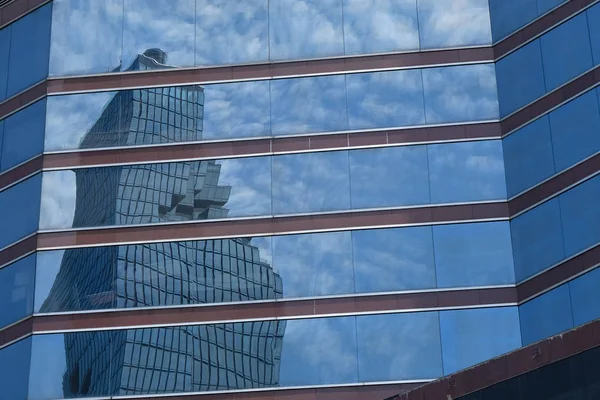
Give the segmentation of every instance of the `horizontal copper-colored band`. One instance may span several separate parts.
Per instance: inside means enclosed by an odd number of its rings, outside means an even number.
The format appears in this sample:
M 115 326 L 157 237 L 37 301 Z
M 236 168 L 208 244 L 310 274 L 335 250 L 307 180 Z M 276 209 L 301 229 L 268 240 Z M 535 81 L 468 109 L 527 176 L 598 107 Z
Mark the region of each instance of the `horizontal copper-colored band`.
M 546 31 L 559 24 L 563 21 L 577 14 L 598 0 L 569 0 L 549 13 L 536 20 L 532 23 L 508 36 L 494 45 L 494 54 L 496 59 L 501 58 L 519 47 L 544 33 Z
M 480 390 L 583 352 L 600 346 L 600 320 L 597 320 L 551 337 L 490 360 L 471 368 L 456 373 L 424 385 L 405 393 L 390 397 L 386 400 L 455 399 Z
M 11 262 L 24 256 L 25 255 L 36 251 L 37 245 L 37 235 L 33 235 L 13 244 L 5 248 L 0 251 L 0 267 L 1 267 Z
M 260 303 L 215 304 L 210 306 L 145 309 L 129 309 L 117 311 L 53 315 L 39 315 L 34 317 L 33 332 L 73 330 L 86 330 L 98 328 L 147 327 L 154 325 L 173 325 L 198 324 L 216 321 L 257 320 L 297 317 L 314 317 L 332 315 L 350 315 L 364 313 L 376 313 L 407 310 L 416 311 L 426 309 L 517 303 L 517 292 L 515 287 L 406 293 L 400 294 L 359 296 L 302 300 L 282 300 Z
M 0 29 L 22 17 L 38 8 L 43 5 L 50 2 L 52 0 L 14 0 L 5 6 L 0 8 Z
M 7 187 L 12 185 L 36 173 L 41 172 L 43 167 L 44 157 L 41 155 L 24 163 L 1 174 L 0 175 L 0 191 Z
M 181 241 L 220 237 L 238 237 L 272 235 L 291 233 L 334 231 L 365 227 L 384 227 L 419 224 L 425 224 L 487 219 L 508 219 L 508 206 L 506 202 L 420 207 L 404 209 L 364 211 L 355 211 L 327 214 L 257 218 L 253 219 L 212 221 L 180 224 L 162 224 L 149 226 L 131 226 L 100 229 L 87 229 L 68 231 L 38 233 L 38 249 L 63 248 L 96 245 L 106 245 L 118 243 L 129 243 Z

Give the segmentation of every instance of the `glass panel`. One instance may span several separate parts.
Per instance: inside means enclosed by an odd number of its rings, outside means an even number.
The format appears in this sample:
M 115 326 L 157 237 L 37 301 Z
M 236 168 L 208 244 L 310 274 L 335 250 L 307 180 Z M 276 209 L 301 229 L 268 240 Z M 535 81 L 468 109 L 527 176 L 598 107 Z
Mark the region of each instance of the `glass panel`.
M 597 203 L 600 196 L 600 177 L 597 176 L 571 189 L 563 194 L 559 197 L 562 223 L 564 235 L 565 256 L 568 257 L 586 249 L 600 242 L 600 208 Z
M 142 4 L 137 0 L 124 0 L 123 45 L 123 62 L 121 66 L 121 70 L 157 69 L 169 66 L 186 67 L 194 65 L 195 42 L 195 0 L 144 0 Z M 148 66 L 141 66 L 148 63 Z
M 208 85 L 204 87 L 204 113 L 199 121 L 203 125 L 202 138 L 207 140 L 263 136 L 269 136 L 271 131 L 270 88 L 270 81 L 256 81 L 252 82 L 242 82 Z
M 487 0 L 471 0 L 466 2 L 453 0 L 418 0 L 419 14 L 420 43 L 422 49 L 431 49 L 449 47 L 483 45 L 491 43 L 491 32 L 489 8 Z
M 492 25 L 493 39 L 496 42 L 502 39 L 520 28 L 536 18 L 538 14 L 536 0 L 489 0 Z
M 43 80 L 48 76 L 49 54 L 49 47 L 51 23 L 52 4 L 48 4 L 19 19 L 12 24 L 12 31 L 9 61 L 9 78 L 7 88 L 7 98 Z
M 342 0 L 271 0 L 269 4 L 270 56 L 272 60 L 315 58 L 326 56 L 340 55 L 344 54 Z
M 348 123 L 346 105 L 345 76 L 341 75 L 330 76 L 275 80 L 271 81 L 271 101 L 272 131 L 273 135 L 283 135 L 299 133 L 324 132 L 328 131 L 343 130 L 348 129 Z M 298 6 L 304 3 L 297 1 Z
M 462 202 L 506 199 L 506 188 L 501 140 L 492 141 L 467 142 L 429 145 L 428 149 L 431 195 L 431 202 L 435 204 L 439 203 Z
M 490 64 L 480 65 L 460 66 L 424 69 L 423 74 L 425 106 L 427 124 L 471 121 L 476 120 L 494 120 L 498 118 L 498 99 L 494 66 Z M 441 0 L 435 0 L 438 4 Z
M 541 38 L 541 48 L 543 57 L 544 73 L 546 85 L 546 90 L 550 91 L 562 85 L 591 68 L 593 65 L 587 21 L 585 13 L 582 13 L 563 23 L 556 28 L 545 34 Z
M 4 121 L 6 120 L 0 120 L 0 167 L 2 164 L 3 146 L 4 128 Z
M 359 381 L 379 381 L 435 378 L 442 375 L 442 363 L 438 312 L 433 312 L 366 316 L 357 318 Z
M 18 321 L 32 314 L 33 309 L 35 274 L 35 254 L 22 259 L 0 269 L 0 307 L 2 311 L 0 314 L 0 328 Z
M 13 26 L 9 25 L 0 30 L 0 101 L 4 101 L 7 96 L 7 92 L 9 69 L 9 57 L 12 27 Z
M 41 174 L 38 174 L 7 189 L 0 191 L 0 210 L 10 210 L 10 212 L 4 212 L 2 218 L 2 226 L 11 227 L 11 229 L 0 229 L 0 249 L 1 249 L 33 233 L 37 230 L 40 213 L 40 196 Z
M 501 308 L 487 308 L 463 310 L 440 311 L 440 323 L 444 371 L 444 375 L 448 375 L 518 348 L 521 346 L 521 342 L 518 307 L 503 307 Z
M 56 171 L 44 173 L 42 189 L 43 194 L 40 229 L 138 224 L 259 215 L 269 215 L 271 211 L 271 161 L 269 157 L 212 161 L 197 161 L 176 163 L 152 164 Z
M 588 25 L 591 45 L 593 56 L 594 65 L 600 64 L 600 5 L 595 5 L 587 10 Z
M 46 115 L 46 100 L 41 100 L 33 104 L 6 118 L 4 124 L 4 134 L 0 167 L 0 171 L 4 171 L 27 161 L 43 152 L 44 130 L 44 126 Z
M 512 197 L 538 184 L 555 173 L 553 151 L 553 144 L 548 116 L 544 116 L 527 125 L 502 140 L 503 145 L 506 173 L 508 196 Z
M 431 227 L 403 228 L 353 231 L 352 235 L 356 292 L 379 292 L 435 288 L 436 282 Z
M 523 346 L 525 346 L 542 339 L 567 330 L 573 327 L 573 316 L 571 306 L 570 293 L 568 285 L 562 285 L 524 304 L 519 307 Z
M 367 149 L 350 151 L 350 161 L 351 197 L 352 207 L 356 209 L 374 207 L 381 207 L 400 206 L 429 203 L 430 199 L 428 179 L 427 150 L 425 146 L 407 146 L 377 149 Z
M 0 350 L 0 384 L 2 388 L 3 397 L 7 399 L 27 399 L 35 397 L 28 397 L 28 385 L 31 357 L 31 349 L 32 339 L 29 337 L 13 344 Z M 40 379 L 42 382 L 44 379 Z
M 419 49 L 418 25 L 416 0 L 343 0 L 344 40 L 346 54 L 361 54 L 385 52 L 415 50 Z
M 517 217 L 511 221 L 512 244 L 514 253 L 515 273 L 517 283 L 549 267 L 565 258 L 561 221 L 561 212 L 557 197 Z
M 561 171 L 592 155 L 600 150 L 600 135 L 598 135 L 597 127 L 600 126 L 600 112 L 598 104 L 598 99 L 594 90 L 592 90 L 559 108 L 550 114 L 550 123 L 552 130 L 552 143 L 554 150 L 556 170 Z
M 348 152 L 344 151 L 337 152 L 311 153 L 295 155 L 278 156 L 273 158 L 273 210 L 275 214 L 281 214 L 338 210 L 350 209 L 350 189 L 348 159 Z
M 274 268 L 282 278 L 285 297 L 303 297 L 353 293 L 355 284 L 352 255 L 352 240 L 350 232 L 333 232 L 316 234 L 281 236 L 273 237 L 273 258 Z
M 433 226 L 433 237 L 435 248 L 435 258 L 437 281 L 438 287 L 456 287 L 479 286 L 509 284 L 514 283 L 514 270 L 509 222 L 494 222 L 492 223 L 475 223 Z
M 569 0 L 537 0 L 538 13 L 540 16 L 553 9 L 559 5 Z
M 123 0 L 106 0 L 100 1 L 78 0 L 54 0 L 52 6 L 52 27 L 50 51 L 50 76 L 96 73 L 104 73 L 119 70 L 122 64 L 123 24 Z
M 196 56 L 195 64 L 200 66 L 211 65 L 243 63 L 265 61 L 269 59 L 268 31 L 269 27 L 268 12 L 268 0 L 246 0 L 242 2 L 233 2 L 229 0 L 196 0 Z
M 498 84 L 498 93 L 500 109 L 500 116 L 504 117 L 528 104 L 546 93 L 546 88 L 543 73 L 543 64 L 539 39 L 528 44 L 505 57 L 496 63 L 496 72 Z M 513 8 L 510 15 L 518 15 Z
M 420 69 L 414 70 L 379 72 L 347 75 L 346 80 L 347 84 L 348 122 L 350 129 L 363 129 L 417 125 L 425 124 L 425 116 L 423 94 L 423 84 Z
M 569 283 L 573 312 L 574 325 L 578 326 L 599 318 L 600 318 L 600 292 L 597 287 L 600 287 L 600 267 L 577 278 Z

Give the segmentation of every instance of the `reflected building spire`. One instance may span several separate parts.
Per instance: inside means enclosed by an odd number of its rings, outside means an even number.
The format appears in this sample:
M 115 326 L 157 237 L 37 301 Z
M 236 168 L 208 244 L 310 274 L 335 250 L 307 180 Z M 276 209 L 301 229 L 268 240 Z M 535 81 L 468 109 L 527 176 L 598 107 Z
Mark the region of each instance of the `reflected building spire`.
M 63 381 L 64 397 L 107 394 L 121 395 L 270 387 L 278 385 L 284 321 L 266 321 L 256 323 L 139 329 L 105 332 L 84 332 L 65 336 L 67 368 Z M 262 257 L 250 238 L 225 239 L 73 249 L 65 251 L 59 272 L 48 297 L 41 308 L 41 312 L 228 302 L 282 298 L 282 279 Z M 122 166 L 76 170 L 76 204 L 74 222 L 78 226 L 120 225 L 213 219 L 227 217 L 227 204 L 232 188 L 219 184 L 221 165 L 213 161 L 189 161 L 174 163 Z M 111 99 L 96 122 L 82 139 L 80 148 L 127 146 L 201 140 L 204 98 L 203 86 L 152 88 L 119 91 Z M 167 54 L 159 49 L 148 49 L 134 60 L 128 70 L 166 68 Z

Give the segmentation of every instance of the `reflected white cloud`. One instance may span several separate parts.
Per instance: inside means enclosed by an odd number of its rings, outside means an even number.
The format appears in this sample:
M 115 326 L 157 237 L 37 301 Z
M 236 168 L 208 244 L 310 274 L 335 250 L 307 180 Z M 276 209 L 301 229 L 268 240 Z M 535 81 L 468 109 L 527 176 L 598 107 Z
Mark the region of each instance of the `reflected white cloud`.
M 219 181 L 219 185 L 224 186 L 231 186 L 231 194 L 225 206 L 226 208 L 230 210 L 228 215 L 232 217 L 237 216 L 268 215 L 271 213 L 271 161 L 270 157 L 262 157 L 260 158 L 255 158 L 224 160 L 218 162 L 221 166 L 221 173 Z
M 58 171 L 44 172 L 42 180 L 41 211 L 40 216 L 40 229 L 49 229 L 68 228 L 72 226 L 75 212 L 76 194 L 75 172 L 68 170 L 63 171 Z

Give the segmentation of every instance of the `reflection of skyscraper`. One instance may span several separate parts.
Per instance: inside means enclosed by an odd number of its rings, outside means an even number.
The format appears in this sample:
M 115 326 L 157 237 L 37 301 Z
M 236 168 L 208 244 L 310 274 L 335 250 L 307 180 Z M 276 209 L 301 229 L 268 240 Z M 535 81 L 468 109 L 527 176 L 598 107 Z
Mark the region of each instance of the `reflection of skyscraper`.
M 125 331 L 81 333 L 65 337 L 67 369 L 62 383 L 65 397 L 100 394 L 132 394 L 265 387 L 278 385 L 281 344 L 286 322 L 268 321 L 235 325 L 154 328 Z M 281 298 L 283 282 L 270 265 L 260 260 L 259 251 L 248 238 L 239 238 L 75 249 L 66 251 L 53 287 L 41 310 L 45 312 L 90 309 L 191 304 Z M 226 204 L 232 187 L 218 185 L 221 166 L 213 161 L 179 162 L 76 170 L 77 191 L 74 226 L 112 225 L 208 219 L 227 216 Z M 175 142 L 202 139 L 203 88 L 199 86 L 140 89 L 117 92 L 81 143 L 81 148 Z M 166 63 L 166 55 L 158 49 L 151 49 L 138 56 L 130 70 L 150 69 L 157 64 Z

